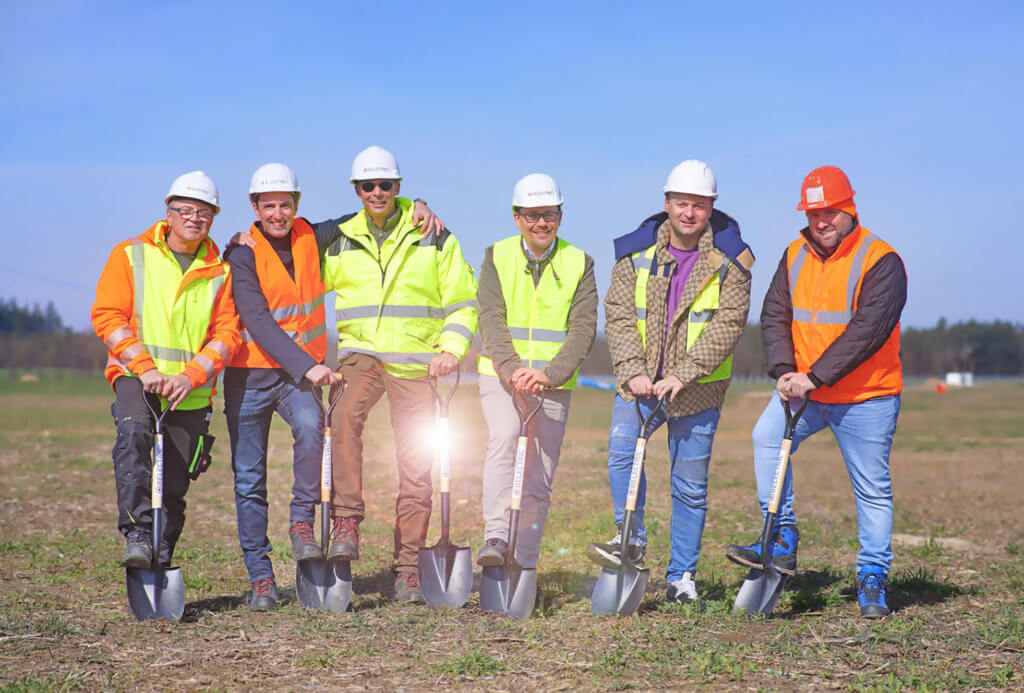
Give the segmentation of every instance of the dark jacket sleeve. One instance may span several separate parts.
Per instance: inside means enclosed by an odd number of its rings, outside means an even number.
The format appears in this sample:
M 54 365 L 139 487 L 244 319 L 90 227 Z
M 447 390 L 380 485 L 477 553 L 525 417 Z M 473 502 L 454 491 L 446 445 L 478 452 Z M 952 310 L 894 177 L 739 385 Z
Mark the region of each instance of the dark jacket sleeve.
M 766 370 L 769 376 L 776 379 L 788 372 L 796 371 L 796 363 L 792 332 L 792 304 L 789 285 L 787 258 L 787 252 L 784 251 L 775 274 L 772 279 L 764 299 L 760 319 Z
M 492 359 L 496 371 L 502 379 L 509 380 L 514 372 L 524 364 L 515 350 L 507 325 L 507 313 L 499 277 L 493 261 L 493 245 L 486 249 L 477 289 L 479 329 L 484 348 L 484 353 Z
M 598 300 L 598 294 L 593 267 L 593 259 L 587 254 L 584 270 L 571 303 L 568 316 L 568 333 L 565 341 L 555 356 L 544 370 L 554 387 L 559 387 L 569 380 L 587 357 L 591 349 L 596 335 Z
M 895 253 L 888 253 L 866 272 L 862 280 L 857 307 L 850 322 L 842 334 L 828 347 L 811 367 L 809 377 L 816 383 L 832 386 L 877 352 L 884 344 L 898 324 L 907 296 L 907 277 L 901 258 Z
M 317 243 L 319 253 L 322 256 L 328 247 L 341 236 L 339 225 L 352 218 L 355 214 L 346 214 L 341 217 L 327 220 L 315 223 L 311 223 Z
M 281 328 L 271 314 L 268 303 L 261 287 L 255 264 L 255 256 L 251 248 L 230 244 L 223 255 L 232 268 L 234 302 L 244 328 L 264 351 L 280 364 L 296 383 L 300 383 L 305 373 L 318 362 L 294 342 Z

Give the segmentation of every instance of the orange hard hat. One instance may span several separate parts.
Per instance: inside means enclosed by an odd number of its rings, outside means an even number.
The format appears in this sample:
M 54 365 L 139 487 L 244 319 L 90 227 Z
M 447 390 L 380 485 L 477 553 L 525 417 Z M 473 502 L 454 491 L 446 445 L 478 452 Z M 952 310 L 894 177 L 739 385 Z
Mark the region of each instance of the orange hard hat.
M 797 207 L 799 211 L 828 208 L 837 208 L 844 202 L 852 200 L 855 193 L 845 173 L 837 167 L 831 166 L 823 166 L 813 170 L 804 178 L 801 190 L 801 200 Z

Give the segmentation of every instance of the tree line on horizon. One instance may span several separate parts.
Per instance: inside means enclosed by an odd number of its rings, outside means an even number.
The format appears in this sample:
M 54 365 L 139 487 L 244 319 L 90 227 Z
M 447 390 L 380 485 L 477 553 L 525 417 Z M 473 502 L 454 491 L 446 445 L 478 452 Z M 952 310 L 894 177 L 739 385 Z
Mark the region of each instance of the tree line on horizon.
M 905 374 L 920 376 L 940 376 L 949 371 L 969 371 L 979 375 L 1024 375 L 1024 325 L 1003 321 L 981 322 L 972 320 L 950 324 L 943 317 L 933 328 L 904 328 L 901 339 L 901 354 Z M 0 368 L 24 370 L 34 368 L 68 368 L 101 372 L 106 362 L 106 350 L 93 332 L 75 332 L 64 325 L 51 300 L 44 309 L 38 304 L 20 306 L 15 299 L 0 299 Z M 765 378 L 760 327 L 755 322 L 748 325 L 734 353 L 733 375 L 742 378 Z M 582 369 L 584 373 L 591 375 L 612 375 L 612 364 L 606 340 L 600 334 Z M 335 363 L 335 348 L 329 348 L 327 363 Z M 475 350 L 464 360 L 475 364 Z

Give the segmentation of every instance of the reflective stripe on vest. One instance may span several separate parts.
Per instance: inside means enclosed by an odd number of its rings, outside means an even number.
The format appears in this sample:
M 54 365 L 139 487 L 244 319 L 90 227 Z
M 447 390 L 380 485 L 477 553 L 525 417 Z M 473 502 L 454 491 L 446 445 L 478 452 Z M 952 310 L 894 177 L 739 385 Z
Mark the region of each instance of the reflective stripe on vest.
M 859 225 L 839 245 L 830 257 L 824 260 L 809 248 L 808 241 L 802 237 L 792 242 L 787 251 L 789 289 L 793 316 L 791 329 L 797 370 L 807 373 L 829 346 L 842 335 L 853 318 L 859 301 L 859 287 L 865 275 L 884 255 L 895 252 L 887 243 Z M 824 385 L 810 392 L 810 399 L 828 403 L 852 403 L 876 397 L 896 394 L 902 391 L 902 375 L 899 354 L 899 326 L 898 324 L 881 348 L 833 385 Z
M 206 372 L 207 380 L 202 386 L 193 389 L 178 406 L 179 411 L 209 407 L 216 379 L 212 360 L 198 352 L 216 343 L 205 344 L 212 317 L 215 300 L 226 280 L 227 267 L 221 263 L 209 242 L 204 240 L 189 270 L 183 273 L 179 264 L 165 243 L 166 221 L 153 226 L 155 245 L 146 242 L 142 236 L 132 240 L 126 248 L 132 268 L 136 335 L 153 360 L 157 369 L 168 375 L 179 375 L 191 360 Z M 134 376 L 129 370 L 125 375 Z
M 397 198 L 400 218 L 394 230 L 379 247 L 370 231 L 364 211 L 340 223 L 341 237 L 329 248 L 323 261 L 326 289 L 336 291 L 335 319 L 338 331 L 338 359 L 342 360 L 353 353 L 369 354 L 383 362 L 388 372 L 399 377 L 413 378 L 426 376 L 426 366 L 441 350 L 444 343 L 460 355 L 468 350 L 476 329 L 476 282 L 463 257 L 456 238 L 447 231 L 422 237 L 412 219 L 414 203 L 404 198 Z
M 560 238 L 556 238 L 557 246 L 545 265 L 536 288 L 522 246 L 522 237 L 518 235 L 501 240 L 493 246 L 492 256 L 501 287 L 506 309 L 506 324 L 516 352 L 527 367 L 542 370 L 555 358 L 567 338 L 569 310 L 585 268 L 586 256 L 582 251 Z M 482 353 L 478 358 L 478 373 L 497 376 L 492 360 Z M 575 389 L 579 369 L 566 382 L 557 389 Z
M 688 307 L 686 338 L 686 351 L 691 349 L 719 307 L 719 299 L 722 285 L 731 263 L 727 258 L 721 267 L 714 274 Z M 657 266 L 656 256 L 657 246 L 653 245 L 646 249 L 632 254 L 631 261 L 636 272 L 635 305 L 638 331 L 640 335 L 642 347 L 646 350 L 647 288 L 649 277 L 653 274 L 668 277 L 672 274 L 673 266 L 668 264 Z M 732 353 L 712 373 L 696 380 L 703 383 L 728 379 L 731 375 Z
M 289 273 L 259 227 L 254 224 L 250 231 L 257 243 L 253 249 L 257 277 L 271 314 L 279 326 L 292 341 L 318 362 L 322 362 L 326 355 L 326 325 L 324 305 L 325 286 L 321 277 L 320 256 L 313 229 L 303 218 L 296 218 L 293 223 L 290 236 L 294 273 L 294 279 Z M 254 368 L 280 368 L 280 364 L 263 349 L 243 325 L 241 346 L 229 364 L 233 367 Z

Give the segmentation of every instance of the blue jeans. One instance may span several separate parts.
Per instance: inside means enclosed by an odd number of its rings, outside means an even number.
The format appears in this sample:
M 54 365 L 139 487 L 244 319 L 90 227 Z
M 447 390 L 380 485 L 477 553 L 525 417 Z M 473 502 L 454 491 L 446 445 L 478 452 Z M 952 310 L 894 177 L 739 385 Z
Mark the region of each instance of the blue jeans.
M 672 502 L 671 535 L 671 556 L 666 576 L 670 582 L 681 579 L 684 572 L 694 572 L 699 558 L 707 507 L 708 471 L 714 435 L 717 428 L 720 410 L 712 408 L 687 416 L 668 419 L 668 430 Z M 616 525 L 622 525 L 634 452 L 641 425 L 635 406 L 617 394 L 613 408 L 609 444 L 609 475 Z M 646 529 L 644 523 L 644 509 L 646 497 L 646 470 L 653 458 L 649 448 L 640 482 L 633 522 L 633 534 L 641 544 L 646 544 Z M 646 417 L 658 402 L 653 398 L 641 398 L 641 409 Z M 660 412 L 652 422 L 652 429 L 657 429 L 666 419 Z
M 900 395 L 873 398 L 859 403 L 829 404 L 810 401 L 795 429 L 792 452 L 796 452 L 801 442 L 815 433 L 827 427 L 832 431 L 842 454 L 853 489 L 857 508 L 860 548 L 857 561 L 857 572 L 889 572 L 893 556 L 891 546 L 893 519 L 893 502 L 889 458 L 900 406 Z M 754 427 L 753 434 L 754 460 L 759 502 L 763 513 L 767 510 L 786 419 L 777 392 L 773 392 L 771 400 Z M 795 525 L 793 478 L 793 465 L 791 460 L 785 479 L 778 512 L 778 525 Z
M 269 432 L 273 415 L 276 410 L 292 428 L 293 442 L 293 472 L 294 478 L 290 508 L 290 522 L 314 521 L 316 504 L 319 499 L 320 471 L 323 441 L 323 423 L 322 414 L 312 392 L 302 390 L 291 384 L 283 382 L 275 387 L 264 389 L 225 388 L 225 411 L 230 438 L 239 539 L 246 568 L 252 581 L 275 577 L 269 555 L 272 547 L 268 537 L 267 468 L 267 453 Z

